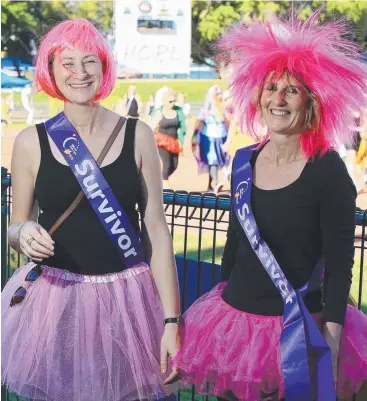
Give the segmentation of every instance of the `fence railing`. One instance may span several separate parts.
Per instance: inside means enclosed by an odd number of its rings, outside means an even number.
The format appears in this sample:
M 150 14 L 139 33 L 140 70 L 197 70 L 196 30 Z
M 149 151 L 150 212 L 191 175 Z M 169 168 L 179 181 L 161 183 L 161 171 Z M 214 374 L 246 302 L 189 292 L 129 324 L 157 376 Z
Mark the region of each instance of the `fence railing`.
M 164 190 L 164 199 L 166 218 L 172 235 L 178 271 L 181 293 L 181 305 L 185 311 L 199 296 L 208 291 L 220 281 L 220 263 L 226 239 L 226 234 L 229 220 L 230 196 L 226 195 L 203 194 L 194 192 Z M 356 214 L 355 255 L 355 262 L 353 270 L 353 281 L 351 293 L 357 307 L 367 313 L 367 286 L 363 285 L 365 265 L 367 215 L 367 211 L 358 210 Z M 22 256 L 12 250 L 7 243 L 6 233 L 10 218 L 12 198 L 11 187 L 11 177 L 2 167 L 2 201 L 1 205 L 2 221 L 2 271 L 1 275 L 2 287 L 15 269 L 26 262 Z M 193 390 L 188 393 L 182 392 L 178 394 L 178 399 L 207 399 L 207 397 L 198 396 Z M 10 397 L 2 399 L 10 401 Z

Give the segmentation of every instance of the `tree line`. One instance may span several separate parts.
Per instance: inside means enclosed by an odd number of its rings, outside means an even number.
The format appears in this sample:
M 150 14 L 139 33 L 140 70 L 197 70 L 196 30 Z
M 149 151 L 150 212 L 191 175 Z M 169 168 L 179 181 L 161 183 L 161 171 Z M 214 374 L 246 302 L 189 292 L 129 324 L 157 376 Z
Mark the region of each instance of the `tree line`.
M 351 1 L 315 1 L 296 1 L 284 0 L 278 1 L 236 0 L 228 1 L 206 0 L 192 0 L 192 58 L 195 63 L 212 65 L 213 44 L 225 28 L 240 20 L 258 19 L 262 20 L 268 13 L 275 13 L 282 16 L 296 15 L 300 18 L 305 19 L 314 11 L 320 7 L 324 7 L 319 18 L 325 21 L 345 16 L 350 23 L 353 34 L 353 39 L 367 47 L 367 0 Z M 26 62 L 31 62 L 36 54 L 36 49 L 39 41 L 46 32 L 56 23 L 69 18 L 86 18 L 98 27 L 105 36 L 113 35 L 113 1 L 58 1 L 2 1 L 2 34 L 1 38 L 2 48 L 14 60 L 21 59 Z

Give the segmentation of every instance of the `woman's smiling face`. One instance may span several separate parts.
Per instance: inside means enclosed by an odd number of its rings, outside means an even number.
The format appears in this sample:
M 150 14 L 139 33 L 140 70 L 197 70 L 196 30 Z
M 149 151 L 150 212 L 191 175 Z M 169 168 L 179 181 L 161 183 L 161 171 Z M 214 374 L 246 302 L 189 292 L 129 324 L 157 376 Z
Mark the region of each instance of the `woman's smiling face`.
M 54 78 L 58 89 L 66 99 L 72 103 L 79 104 L 90 104 L 95 97 L 103 80 L 103 66 L 99 57 L 93 53 L 83 52 L 76 48 L 72 50 L 67 49 L 55 55 L 52 66 Z
M 309 96 L 305 88 L 301 85 L 292 77 L 285 74 L 281 78 L 277 79 L 270 77 L 266 80 L 260 99 L 261 113 L 264 121 L 270 132 L 280 134 L 290 135 L 295 134 L 299 134 L 303 132 L 305 128 L 306 113 Z

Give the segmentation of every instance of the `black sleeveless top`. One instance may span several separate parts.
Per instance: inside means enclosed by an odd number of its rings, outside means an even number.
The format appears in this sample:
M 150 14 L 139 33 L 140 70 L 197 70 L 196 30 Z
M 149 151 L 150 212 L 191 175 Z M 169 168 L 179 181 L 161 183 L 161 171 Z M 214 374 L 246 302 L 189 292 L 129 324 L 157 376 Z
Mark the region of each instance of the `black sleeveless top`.
M 177 138 L 177 132 L 179 128 L 179 124 L 178 115 L 177 115 L 173 118 L 167 118 L 162 114 L 162 118 L 159 124 L 158 131 L 167 135 L 174 138 Z
M 88 275 L 95 275 L 123 271 L 124 265 L 115 247 L 86 198 L 84 198 L 72 213 L 55 232 L 52 237 L 55 242 L 54 256 L 44 260 L 43 263 L 53 267 Z M 35 184 L 35 193 L 41 212 L 39 218 L 39 224 L 48 231 L 59 217 L 70 205 L 80 191 L 80 186 L 70 168 L 58 162 L 52 154 L 47 133 L 43 124 L 36 125 L 41 149 L 41 161 Z M 137 119 L 127 119 L 126 131 L 122 151 L 115 161 L 100 170 L 110 185 L 117 199 L 127 215 L 133 227 L 139 231 L 139 218 L 137 210 L 137 204 L 140 198 L 139 175 L 135 160 L 135 130 Z

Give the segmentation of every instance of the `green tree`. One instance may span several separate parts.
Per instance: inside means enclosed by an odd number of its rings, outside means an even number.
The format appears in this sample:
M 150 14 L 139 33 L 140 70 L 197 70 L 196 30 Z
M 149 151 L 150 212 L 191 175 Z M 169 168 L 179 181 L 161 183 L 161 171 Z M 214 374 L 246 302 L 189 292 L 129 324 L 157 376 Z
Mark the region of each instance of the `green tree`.
M 350 20 L 353 25 L 353 29 L 354 39 L 359 42 L 363 44 L 366 49 L 367 47 L 367 0 L 362 0 L 364 1 L 358 0 L 360 1 L 313 1 L 312 6 L 316 8 L 322 5 L 326 6 L 325 7 L 324 18 L 327 19 L 333 18 L 337 18 L 345 16 Z
M 85 18 L 92 22 L 104 35 L 113 34 L 113 0 L 109 1 L 77 1 L 71 2 L 73 9 L 70 14 L 74 18 Z
M 31 61 L 31 52 L 29 44 L 30 38 L 37 27 L 37 23 L 30 13 L 30 3 L 25 1 L 21 2 L 3 1 L 1 13 L 2 31 L 1 41 L 2 43 L 2 51 L 6 51 L 9 57 L 11 57 L 17 69 L 19 76 L 20 74 L 17 59 L 21 57 L 26 61 Z
M 251 1 L 208 1 L 204 2 L 199 0 L 194 0 L 192 4 L 192 58 L 197 62 L 212 65 L 211 59 L 213 52 L 213 44 L 225 28 L 242 19 L 248 19 L 255 15 L 261 18 L 267 13 L 272 12 L 283 14 L 289 5 L 289 1 L 280 1 L 274 2 L 249 0 Z
M 192 7 L 193 11 L 193 19 L 192 56 L 195 62 L 211 64 L 210 60 L 213 53 L 213 44 L 223 31 L 227 27 L 240 20 L 247 20 L 255 18 L 263 20 L 265 16 L 271 13 L 275 13 L 280 16 L 295 15 L 302 19 L 306 19 L 311 13 L 321 6 L 324 7 L 319 18 L 323 20 L 328 20 L 337 18 L 342 16 L 346 16 L 354 27 L 355 34 L 354 39 L 367 45 L 367 1 L 305 1 L 299 2 L 286 0 L 280 1 L 259 1 L 252 0 L 248 1 L 223 1 L 219 2 L 215 1 L 193 1 Z
M 74 18 L 86 18 L 97 26 L 103 34 L 107 35 L 111 33 L 113 28 L 112 24 L 113 18 L 113 1 L 57 1 L 2 1 L 2 8 L 1 12 L 2 22 L 2 34 L 1 38 L 2 46 L 2 51 L 6 51 L 8 56 L 12 58 L 20 75 L 17 60 L 19 57 L 22 61 L 31 62 L 36 52 L 36 46 L 44 35 L 48 32 L 51 27 L 62 20 Z

